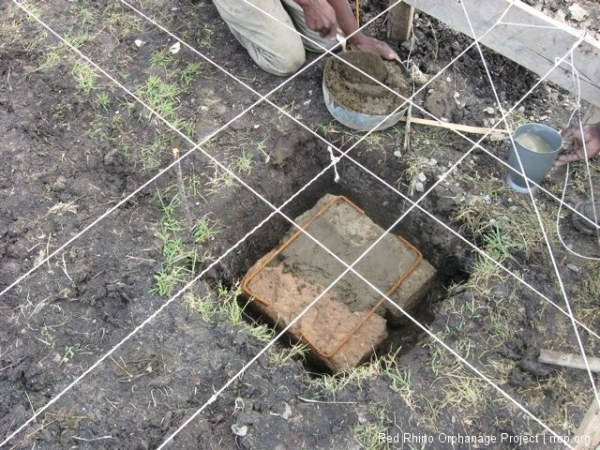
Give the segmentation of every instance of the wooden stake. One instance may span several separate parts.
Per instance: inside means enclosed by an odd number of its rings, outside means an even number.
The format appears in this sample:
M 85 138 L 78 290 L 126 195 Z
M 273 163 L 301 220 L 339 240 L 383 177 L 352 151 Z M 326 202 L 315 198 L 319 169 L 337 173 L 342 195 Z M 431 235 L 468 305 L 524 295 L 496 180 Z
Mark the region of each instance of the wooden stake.
M 551 364 L 570 368 L 586 370 L 586 366 L 582 356 L 573 354 L 569 354 L 550 350 L 542 349 L 538 358 L 538 362 L 547 364 Z M 588 357 L 587 359 L 591 371 L 596 372 L 600 372 L 600 358 Z
M 575 450 L 596 450 L 600 445 L 600 408 L 598 402 L 594 400 L 575 435 L 571 440 L 574 444 Z
M 392 8 L 388 13 L 387 20 L 387 34 L 389 39 L 399 43 L 402 42 L 407 41 L 410 37 L 412 30 L 414 11 L 414 7 L 407 4 L 408 3 L 401 2 L 401 3 Z M 398 2 L 396 0 L 389 0 L 389 6 L 391 6 Z
M 503 136 L 503 137 L 509 133 L 506 129 L 494 129 L 464 125 L 441 122 L 433 120 L 411 117 L 410 120 L 412 123 L 459 131 L 467 133 L 478 134 L 485 134 L 490 133 L 490 135 Z M 408 121 L 404 116 L 401 120 L 404 121 Z

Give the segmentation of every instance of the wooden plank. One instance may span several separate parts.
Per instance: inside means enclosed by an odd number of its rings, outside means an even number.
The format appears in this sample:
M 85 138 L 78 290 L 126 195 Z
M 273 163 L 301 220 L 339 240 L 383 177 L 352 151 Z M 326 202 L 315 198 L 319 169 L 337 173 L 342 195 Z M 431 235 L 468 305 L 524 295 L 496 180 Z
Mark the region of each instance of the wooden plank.
M 544 75 L 553 67 L 556 58 L 562 58 L 577 41 L 581 33 L 549 17 L 517 0 L 403 0 L 418 9 L 442 21 L 452 28 L 473 37 L 462 4 L 464 4 L 477 36 L 483 36 L 498 20 L 510 5 L 508 12 L 504 17 L 501 24 L 482 38 L 481 42 L 488 47 L 523 66 L 539 75 Z M 575 66 L 580 76 L 582 98 L 600 107 L 600 43 L 592 38 L 586 37 L 573 53 Z M 571 74 L 571 67 L 563 63 L 547 79 L 572 92 L 577 92 L 576 84 Z
M 571 354 L 550 350 L 542 349 L 538 358 L 538 362 L 548 364 L 552 364 L 564 367 L 587 370 L 585 363 L 581 355 Z M 588 357 L 588 363 L 591 371 L 596 372 L 600 372 L 600 358 Z
M 410 37 L 412 30 L 414 11 L 414 7 L 403 2 L 396 4 L 397 0 L 389 0 L 389 6 L 396 5 L 388 12 L 387 21 L 387 35 L 389 39 L 399 43 L 402 42 L 407 41 Z
M 599 445 L 600 447 L 600 408 L 598 402 L 594 400 L 575 435 L 571 440 L 574 444 L 575 450 L 596 450 Z
M 490 134 L 490 136 L 503 136 L 509 133 L 506 129 L 493 129 L 488 128 L 442 122 L 434 120 L 412 117 L 411 117 L 409 122 L 416 124 L 454 130 L 474 134 Z M 401 121 L 408 122 L 409 120 L 406 116 L 402 116 Z

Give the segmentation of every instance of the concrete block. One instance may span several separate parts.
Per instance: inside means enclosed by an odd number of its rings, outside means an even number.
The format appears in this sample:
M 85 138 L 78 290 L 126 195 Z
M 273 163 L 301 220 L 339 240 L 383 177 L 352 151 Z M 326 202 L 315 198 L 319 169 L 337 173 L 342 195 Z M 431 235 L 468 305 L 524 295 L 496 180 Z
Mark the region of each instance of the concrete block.
M 382 292 L 387 293 L 399 286 L 389 297 L 409 313 L 428 292 L 436 270 L 427 262 L 420 259 L 413 246 L 396 236 L 387 233 L 378 244 L 372 245 L 386 232 L 345 199 L 327 195 L 319 201 L 315 207 L 296 218 L 296 222 L 347 264 L 352 264 L 368 247 L 373 247 L 355 266 L 355 270 Z M 386 300 L 376 312 L 374 308 L 383 297 L 355 274 L 346 273 L 289 329 L 293 338 L 309 342 L 315 354 L 333 371 L 355 367 L 365 360 L 387 337 L 385 317 L 393 323 L 403 323 L 404 314 Z M 264 257 L 251 268 L 243 283 L 244 290 L 259 300 L 254 302 L 258 310 L 281 328 L 289 324 L 318 296 L 344 272 L 346 266 L 308 237 L 293 230 L 282 240 L 282 246 Z

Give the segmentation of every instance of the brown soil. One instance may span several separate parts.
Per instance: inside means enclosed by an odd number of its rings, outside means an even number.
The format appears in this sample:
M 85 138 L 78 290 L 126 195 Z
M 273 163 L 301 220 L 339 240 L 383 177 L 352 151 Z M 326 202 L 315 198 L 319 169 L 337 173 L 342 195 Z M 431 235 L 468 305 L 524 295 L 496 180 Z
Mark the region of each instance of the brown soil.
M 401 106 L 404 102 L 403 98 L 409 97 L 412 91 L 409 81 L 404 74 L 404 68 L 397 62 L 384 61 L 375 54 L 359 51 L 351 51 L 340 54 L 340 58 L 369 75 L 377 81 L 381 82 L 400 95 L 396 95 L 392 92 L 344 62 L 336 58 L 329 60 L 325 67 L 324 75 L 325 85 L 336 102 L 351 111 L 372 115 L 388 115 Z

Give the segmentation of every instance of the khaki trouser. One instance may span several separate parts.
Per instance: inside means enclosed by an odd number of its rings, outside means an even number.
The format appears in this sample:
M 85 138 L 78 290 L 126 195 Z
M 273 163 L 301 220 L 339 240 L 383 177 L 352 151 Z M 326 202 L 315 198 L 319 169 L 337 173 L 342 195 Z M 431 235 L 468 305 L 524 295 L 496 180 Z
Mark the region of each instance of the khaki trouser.
M 275 75 L 286 76 L 295 73 L 305 62 L 305 50 L 316 52 L 321 52 L 335 45 L 334 41 L 322 38 L 315 32 L 309 29 L 305 21 L 302 8 L 292 0 L 213 0 L 215 6 L 235 37 L 248 52 L 252 59 L 264 70 Z M 294 28 L 300 32 L 302 36 L 297 33 Z

